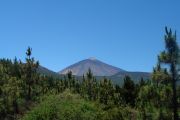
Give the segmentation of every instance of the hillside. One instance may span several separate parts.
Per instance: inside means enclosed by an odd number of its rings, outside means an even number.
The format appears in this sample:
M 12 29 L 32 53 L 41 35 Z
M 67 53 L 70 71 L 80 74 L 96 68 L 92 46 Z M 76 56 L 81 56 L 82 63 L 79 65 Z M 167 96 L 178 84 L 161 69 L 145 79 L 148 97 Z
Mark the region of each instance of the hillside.
M 63 77 L 62 76 L 55 72 L 46 68 L 47 67 L 39 66 L 39 68 L 37 70 L 40 74 L 48 76 L 51 76 L 57 78 Z

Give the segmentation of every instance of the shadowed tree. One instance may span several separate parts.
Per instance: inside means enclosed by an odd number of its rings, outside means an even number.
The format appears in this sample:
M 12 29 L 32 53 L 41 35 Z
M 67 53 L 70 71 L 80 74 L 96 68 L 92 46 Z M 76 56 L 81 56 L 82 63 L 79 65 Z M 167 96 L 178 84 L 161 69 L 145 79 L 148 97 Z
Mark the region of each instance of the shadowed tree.
M 89 100 L 91 100 L 93 96 L 92 93 L 92 86 L 93 88 L 92 84 L 93 78 L 93 74 L 90 68 L 89 67 L 87 74 L 86 72 L 87 82 L 87 95 L 88 93 Z
M 126 104 L 130 104 L 132 106 L 136 105 L 135 104 L 135 96 L 136 98 L 135 93 L 135 84 L 134 83 L 129 76 L 125 76 L 124 81 L 123 88 L 122 86 L 123 90 L 123 99 L 125 100 Z

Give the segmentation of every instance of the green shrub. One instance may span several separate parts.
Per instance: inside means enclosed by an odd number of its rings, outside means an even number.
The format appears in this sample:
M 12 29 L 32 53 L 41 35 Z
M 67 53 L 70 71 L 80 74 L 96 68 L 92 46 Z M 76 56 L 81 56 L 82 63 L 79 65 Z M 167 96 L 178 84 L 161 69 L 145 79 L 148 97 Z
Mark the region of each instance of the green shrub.
M 94 103 L 83 100 L 80 96 L 75 94 L 71 94 L 69 91 L 65 91 L 65 92 L 59 95 L 52 95 L 48 97 L 44 97 L 47 98 L 44 100 L 37 106 L 25 115 L 25 117 L 21 119 L 23 120 L 95 120 L 100 119 L 102 114 L 102 110 L 96 107 Z

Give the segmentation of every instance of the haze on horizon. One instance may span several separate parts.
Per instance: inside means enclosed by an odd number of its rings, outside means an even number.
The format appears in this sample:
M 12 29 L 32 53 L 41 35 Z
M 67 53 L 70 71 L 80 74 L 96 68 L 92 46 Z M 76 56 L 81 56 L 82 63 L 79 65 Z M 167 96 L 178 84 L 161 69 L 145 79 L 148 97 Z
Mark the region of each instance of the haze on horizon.
M 115 0 L 111 1 L 107 0 L 86 0 L 88 1 L 80 0 L 55 0 L 51 1 L 45 0 L 34 0 L 28 1 L 18 0 L 16 1 L 11 0 L 7 1 L 0 1 L 0 43 L 1 41 L 0 54 L 0 58 L 9 58 L 13 59 L 15 56 L 20 59 L 25 59 L 25 52 L 28 46 L 32 47 L 35 59 L 40 61 L 41 65 L 57 72 L 70 65 L 79 61 L 93 56 L 102 61 L 117 67 L 130 71 L 138 71 L 151 72 L 153 67 L 157 61 L 157 54 L 164 49 L 164 30 L 165 26 L 171 27 L 173 30 L 177 30 L 177 40 L 180 41 L 180 16 L 178 12 L 180 11 L 180 1 L 176 0 L 172 1 L 168 0 L 153 0 L 149 1 L 139 0 L 133 2 L 129 0 L 123 1 Z

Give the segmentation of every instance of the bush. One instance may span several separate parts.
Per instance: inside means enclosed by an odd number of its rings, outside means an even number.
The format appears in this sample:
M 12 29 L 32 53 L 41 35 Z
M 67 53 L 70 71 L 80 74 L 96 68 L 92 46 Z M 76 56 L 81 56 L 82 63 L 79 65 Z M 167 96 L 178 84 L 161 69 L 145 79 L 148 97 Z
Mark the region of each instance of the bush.
M 48 97 L 37 106 L 25 115 L 25 117 L 21 119 L 24 120 L 96 120 L 100 118 L 101 118 L 102 112 L 99 108 L 96 107 L 94 103 L 83 100 L 79 95 L 73 94 L 70 93 L 69 90 L 68 90 L 63 93 L 59 95 L 52 95 Z

